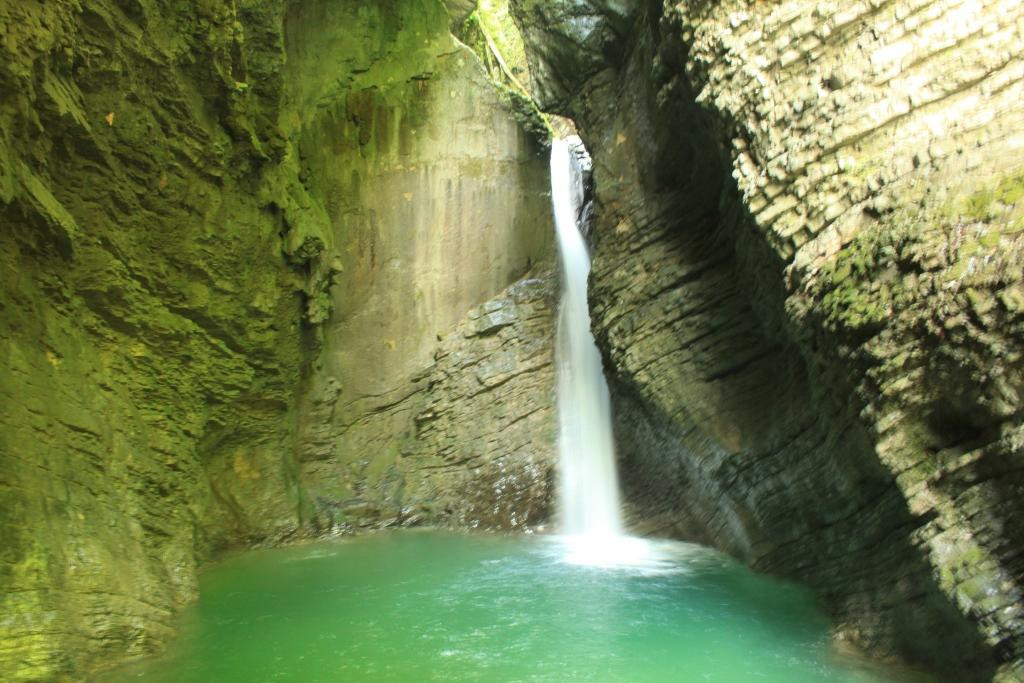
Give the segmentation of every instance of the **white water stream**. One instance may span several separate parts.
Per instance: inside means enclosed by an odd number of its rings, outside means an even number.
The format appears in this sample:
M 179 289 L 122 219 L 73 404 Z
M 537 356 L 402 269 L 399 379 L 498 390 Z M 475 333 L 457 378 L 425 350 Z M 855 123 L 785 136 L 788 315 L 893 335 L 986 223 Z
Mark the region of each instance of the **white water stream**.
M 634 561 L 644 541 L 624 537 L 614 451 L 609 392 L 603 372 L 601 358 L 592 336 L 587 296 L 587 282 L 591 264 L 586 245 L 578 225 L 578 216 L 583 197 L 582 178 L 574 169 L 571 145 L 567 140 L 555 140 L 552 145 L 551 160 L 552 202 L 563 275 L 562 294 L 556 336 L 557 402 L 559 418 L 559 511 L 561 530 L 570 546 L 569 560 L 577 563 L 605 565 Z

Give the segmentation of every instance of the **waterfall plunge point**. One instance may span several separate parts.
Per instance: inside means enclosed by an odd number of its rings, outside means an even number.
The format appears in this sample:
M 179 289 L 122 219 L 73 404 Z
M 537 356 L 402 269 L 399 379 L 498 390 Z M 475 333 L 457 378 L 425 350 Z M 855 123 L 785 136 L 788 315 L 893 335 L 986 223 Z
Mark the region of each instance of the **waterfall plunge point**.
M 557 400 L 559 420 L 559 510 L 562 530 L 566 535 L 613 538 L 622 535 L 622 528 L 611 424 L 609 391 L 603 374 L 600 356 L 591 333 L 587 294 L 587 280 L 590 269 L 590 260 L 586 245 L 578 228 L 577 217 L 582 198 L 582 181 L 573 170 L 572 151 L 567 141 L 557 139 L 553 142 L 551 165 L 553 210 L 562 268 L 562 292 L 556 335 Z
M 581 143 L 554 139 L 551 154 L 552 204 L 562 269 L 562 294 L 556 333 L 557 406 L 559 419 L 559 506 L 560 528 L 567 550 L 566 562 L 605 567 L 646 565 L 653 560 L 651 543 L 624 535 L 614 451 L 609 390 L 603 372 L 601 358 L 592 335 L 587 297 L 587 282 L 591 264 L 586 244 L 579 228 L 578 219 L 583 197 L 582 179 L 573 161 L 573 146 Z

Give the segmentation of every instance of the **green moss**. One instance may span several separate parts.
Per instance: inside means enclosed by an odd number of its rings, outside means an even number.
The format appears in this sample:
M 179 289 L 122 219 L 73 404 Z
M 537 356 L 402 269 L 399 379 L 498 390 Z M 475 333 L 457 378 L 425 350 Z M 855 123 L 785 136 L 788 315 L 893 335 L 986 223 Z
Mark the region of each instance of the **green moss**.
M 520 33 L 512 18 L 510 13 L 508 0 L 480 0 L 477 13 L 481 24 L 493 41 L 503 58 L 515 77 L 524 85 L 529 75 L 524 42 Z
M 1014 285 L 1004 290 L 999 294 L 999 298 L 1005 309 L 1010 312 L 1016 314 L 1024 312 L 1024 288 L 1020 285 Z
M 1024 174 L 1014 173 L 966 198 L 923 208 L 902 208 L 886 216 L 872 227 L 858 234 L 820 273 L 814 292 L 820 299 L 825 321 L 830 328 L 858 335 L 870 334 L 882 328 L 894 313 L 920 299 L 922 295 L 899 274 L 942 270 L 944 281 L 958 281 L 968 276 L 981 257 L 999 253 L 1004 237 L 1011 237 L 1024 230 L 1024 216 L 1008 219 L 1024 197 Z M 990 311 L 994 303 L 980 290 L 966 294 L 968 304 L 978 317 Z M 883 282 L 888 271 L 898 275 L 890 282 Z
M 992 228 L 979 237 L 978 241 L 981 246 L 987 248 L 991 248 L 996 246 L 999 244 L 1001 237 L 1000 231 L 996 228 Z
M 996 304 L 995 299 L 990 292 L 978 290 L 972 287 L 967 287 L 966 294 L 971 308 L 977 317 L 981 318 L 993 309 Z
M 969 197 L 965 202 L 963 212 L 965 216 L 976 221 L 987 221 L 994 217 L 995 201 L 995 194 L 991 188 L 986 188 Z
M 549 122 L 529 92 L 529 73 L 523 40 L 510 14 L 507 0 L 481 0 L 477 11 L 470 15 L 461 27 L 458 37 L 474 51 L 484 64 L 493 83 L 502 99 L 508 106 L 517 122 L 542 148 L 547 148 L 554 133 Z M 499 63 L 499 58 L 508 71 Z
M 498 77 L 493 71 L 499 67 L 494 62 L 492 54 L 488 47 L 481 25 L 479 12 L 472 12 L 455 33 L 456 37 L 467 46 L 471 48 L 487 69 L 492 78 Z
M 957 262 L 955 262 L 948 272 L 948 280 L 958 280 L 963 277 L 968 273 L 970 266 L 970 257 L 960 258 Z
M 20 18 L 8 27 L 26 47 L 37 30 L 46 41 L 0 63 L 0 79 L 19 95 L 0 102 L 0 180 L 5 227 L 0 236 L 0 284 L 7 295 L 0 309 L 0 337 L 9 362 L 0 380 L 0 440 L 7 458 L 0 458 L 0 518 L 32 531 L 18 536 L 0 522 L 4 548 L 0 574 L 0 642 L 0 680 L 80 680 L 97 661 L 157 650 L 169 635 L 165 616 L 194 597 L 194 566 L 216 548 L 240 540 L 272 537 L 296 529 L 295 482 L 288 479 L 295 393 L 306 361 L 298 284 L 307 264 L 293 268 L 282 255 L 281 207 L 304 202 L 283 179 L 258 197 L 260 178 L 285 147 L 276 122 L 281 99 L 280 7 L 250 7 L 239 25 L 225 4 L 133 2 L 130 8 L 105 0 L 90 3 L 87 15 L 72 1 L 19 5 Z M 232 468 L 227 453 L 244 449 L 246 467 Z M 65 572 L 72 550 L 78 570 Z
M 1005 205 L 1010 206 L 1014 206 L 1024 198 L 1024 173 L 1020 173 L 1006 178 L 1000 182 L 995 191 L 995 199 Z
M 831 281 L 834 286 L 837 286 L 848 279 L 853 273 L 853 265 L 847 262 L 843 262 L 836 267 L 832 272 L 831 277 Z
M 448 29 L 449 16 L 440 0 L 403 0 L 399 2 L 377 3 L 341 2 L 295 3 L 288 17 L 289 30 L 302 35 L 304 41 L 290 43 L 286 68 L 293 95 L 291 99 L 292 109 L 286 117 L 300 127 L 309 113 L 344 91 L 351 92 L 402 84 L 418 78 L 426 78 L 438 55 L 454 52 L 454 41 Z M 339 40 L 336 33 L 322 30 L 325 25 L 348 27 L 347 35 L 359 38 Z
M 520 91 L 500 84 L 496 84 L 499 94 L 509 107 L 515 120 L 523 129 L 530 136 L 543 148 L 548 148 L 554 134 L 551 125 L 539 108 L 535 100 Z
M 909 262 L 912 241 L 909 230 L 905 227 L 901 229 L 875 229 L 861 234 L 837 254 L 836 258 L 821 271 L 816 293 L 820 297 L 827 324 L 834 329 L 861 335 L 870 333 L 882 327 L 903 294 L 901 280 L 893 276 L 890 282 L 882 282 L 880 275 L 895 264 Z
M 958 215 L 977 222 L 991 222 L 1003 215 L 1014 210 L 1024 197 L 1024 172 L 1015 172 L 1004 177 L 996 183 L 978 191 L 958 203 L 954 203 L 946 208 L 944 213 L 949 216 Z

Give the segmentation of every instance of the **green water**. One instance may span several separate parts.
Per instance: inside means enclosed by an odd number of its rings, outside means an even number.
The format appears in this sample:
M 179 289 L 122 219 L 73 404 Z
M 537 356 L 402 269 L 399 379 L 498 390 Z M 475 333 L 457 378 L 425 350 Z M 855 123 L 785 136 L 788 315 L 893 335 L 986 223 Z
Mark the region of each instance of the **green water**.
M 202 599 L 182 617 L 182 635 L 166 656 L 103 677 L 105 681 L 229 682 L 234 681 L 585 681 L 860 682 L 892 680 L 875 671 L 859 670 L 830 653 L 826 625 L 806 591 L 755 574 L 711 551 L 687 545 L 670 546 L 671 560 L 647 569 L 596 569 L 563 563 L 564 549 L 553 538 L 474 536 L 420 531 L 383 534 L 352 540 L 244 554 L 210 569 L 201 578 Z

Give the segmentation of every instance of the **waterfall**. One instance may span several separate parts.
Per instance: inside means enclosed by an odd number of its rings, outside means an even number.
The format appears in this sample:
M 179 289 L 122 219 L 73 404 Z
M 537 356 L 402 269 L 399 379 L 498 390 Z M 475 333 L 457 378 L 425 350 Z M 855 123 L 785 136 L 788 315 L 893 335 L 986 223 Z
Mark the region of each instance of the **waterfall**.
M 552 144 L 551 161 L 552 202 L 563 276 L 561 300 L 556 335 L 557 399 L 559 421 L 559 512 L 562 532 L 567 536 L 594 539 L 618 538 L 623 534 L 611 422 L 609 390 L 603 372 L 601 358 L 592 335 L 587 297 L 587 282 L 591 260 L 577 222 L 583 195 L 582 180 L 574 164 L 570 142 L 556 139 Z

